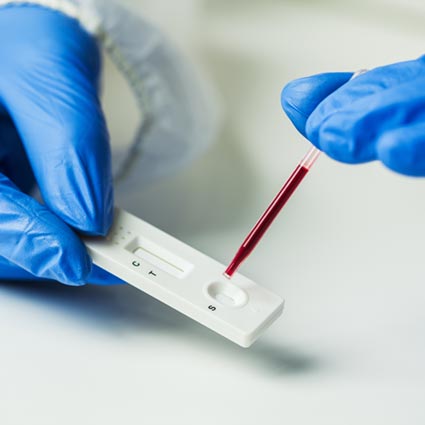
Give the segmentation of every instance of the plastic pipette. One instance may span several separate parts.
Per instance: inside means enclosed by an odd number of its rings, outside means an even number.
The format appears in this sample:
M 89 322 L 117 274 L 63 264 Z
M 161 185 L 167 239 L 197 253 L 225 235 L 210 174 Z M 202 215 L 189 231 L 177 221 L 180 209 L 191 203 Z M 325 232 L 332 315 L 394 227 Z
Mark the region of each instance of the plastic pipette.
M 261 239 L 281 210 L 304 178 L 319 156 L 321 152 L 317 148 L 312 147 L 297 166 L 274 199 L 252 229 L 238 250 L 236 254 L 224 273 L 224 276 L 230 279 L 245 259 L 249 256 Z
M 280 191 L 266 210 L 249 233 L 242 244 L 231 262 L 225 271 L 224 276 L 230 279 L 243 262 L 252 252 L 279 213 L 299 185 L 319 156 L 321 151 L 314 147 L 312 147 L 297 166 Z M 366 72 L 366 69 L 361 69 L 352 75 L 351 80 Z

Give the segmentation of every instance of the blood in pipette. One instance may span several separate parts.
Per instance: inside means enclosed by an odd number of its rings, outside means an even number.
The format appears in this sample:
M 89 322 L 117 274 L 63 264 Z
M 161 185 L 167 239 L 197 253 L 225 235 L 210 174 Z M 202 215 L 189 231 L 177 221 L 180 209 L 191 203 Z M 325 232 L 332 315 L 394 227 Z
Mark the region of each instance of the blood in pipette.
M 277 195 L 257 222 L 248 235 L 240 247 L 235 256 L 225 271 L 224 276 L 230 279 L 235 272 L 246 258 L 249 256 L 286 203 L 299 185 L 309 170 L 308 168 L 302 165 L 298 165 Z

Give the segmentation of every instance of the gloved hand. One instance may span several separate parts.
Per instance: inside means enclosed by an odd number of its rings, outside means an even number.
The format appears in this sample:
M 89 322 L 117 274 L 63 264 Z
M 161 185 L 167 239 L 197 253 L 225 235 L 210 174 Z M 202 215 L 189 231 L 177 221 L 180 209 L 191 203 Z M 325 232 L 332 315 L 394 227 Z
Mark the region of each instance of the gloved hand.
M 70 285 L 81 285 L 90 280 L 101 283 L 115 283 L 119 280 L 98 269 L 94 269 L 84 246 L 75 232 L 96 235 L 105 235 L 111 224 L 113 209 L 113 196 L 108 133 L 98 97 L 100 66 L 100 55 L 96 42 L 76 21 L 58 12 L 32 5 L 0 7 L 0 119 L 0 279 L 22 279 L 38 277 L 57 280 Z M 27 195 L 37 181 L 45 206 Z
M 350 81 L 352 73 L 327 73 L 299 79 L 289 83 L 283 90 L 281 98 L 283 108 L 298 130 L 317 147 L 336 160 L 348 163 L 360 163 L 375 160 L 379 160 L 393 171 L 412 176 L 425 176 L 425 57 L 416 60 L 389 65 L 371 70 Z

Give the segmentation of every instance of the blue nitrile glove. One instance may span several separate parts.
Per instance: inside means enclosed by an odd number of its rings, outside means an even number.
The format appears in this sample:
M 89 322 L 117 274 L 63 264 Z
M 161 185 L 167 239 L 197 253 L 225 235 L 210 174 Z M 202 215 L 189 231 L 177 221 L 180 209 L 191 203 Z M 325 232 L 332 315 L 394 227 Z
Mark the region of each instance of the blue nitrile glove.
M 350 81 L 352 73 L 328 73 L 299 79 L 289 83 L 283 90 L 281 99 L 284 110 L 299 131 L 321 150 L 336 160 L 348 163 L 359 163 L 378 160 L 394 171 L 411 176 L 425 176 L 425 57 L 416 60 L 389 65 L 371 70 Z
M 0 279 L 24 279 L 38 277 L 57 280 L 70 285 L 81 285 L 88 281 L 103 283 L 116 283 L 117 279 L 98 269 L 94 268 L 84 246 L 75 231 L 87 234 L 104 235 L 110 227 L 113 210 L 113 196 L 108 133 L 98 97 L 100 66 L 100 54 L 95 40 L 74 20 L 52 10 L 32 5 L 0 7 Z M 46 206 L 27 195 L 36 182 Z

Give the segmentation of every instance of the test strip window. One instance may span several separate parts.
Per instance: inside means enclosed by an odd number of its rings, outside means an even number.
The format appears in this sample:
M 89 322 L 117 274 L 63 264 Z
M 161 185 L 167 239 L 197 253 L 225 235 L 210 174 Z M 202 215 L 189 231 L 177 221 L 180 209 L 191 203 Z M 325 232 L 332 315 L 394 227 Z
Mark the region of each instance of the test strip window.
M 181 279 L 187 276 L 193 268 L 193 264 L 179 257 L 175 254 L 167 250 L 153 242 L 143 237 L 135 237 L 126 247 L 127 250 L 132 253 L 138 258 L 177 278 Z

